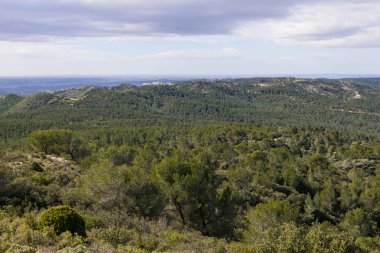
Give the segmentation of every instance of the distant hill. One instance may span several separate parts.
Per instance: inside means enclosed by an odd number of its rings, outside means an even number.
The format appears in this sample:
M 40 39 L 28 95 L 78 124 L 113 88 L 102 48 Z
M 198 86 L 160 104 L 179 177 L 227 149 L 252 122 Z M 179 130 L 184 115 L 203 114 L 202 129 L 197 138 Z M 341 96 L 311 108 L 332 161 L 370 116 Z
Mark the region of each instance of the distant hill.
M 173 85 L 147 85 L 143 86 L 123 85 L 108 87 L 98 87 L 90 86 L 47 93 L 40 93 L 34 96 L 22 97 L 13 95 L 0 98 L 0 124 L 1 134 L 3 138 L 28 134 L 32 129 L 59 127 L 84 129 L 90 126 L 148 125 L 165 123 L 176 124 L 188 124 L 228 122 L 266 124 L 278 126 L 308 126 L 319 127 L 380 135 L 380 79 L 344 79 L 338 80 L 318 79 L 282 78 L 256 78 L 252 79 L 211 80 L 199 80 L 178 82 Z
M 136 85 L 142 85 L 146 83 L 159 82 L 170 82 L 182 80 L 188 80 L 197 78 L 198 77 L 178 76 L 137 75 L 132 75 L 128 76 L 101 76 L 97 77 L 92 76 L 86 77 L 23 77 L 0 77 L 0 97 L 11 93 L 23 96 L 28 96 L 36 94 L 40 92 L 51 92 L 59 90 L 75 88 L 92 85 L 97 86 L 112 86 L 126 83 Z
M 380 78 L 362 78 L 358 79 L 349 79 L 349 81 L 360 83 L 365 85 L 369 85 L 380 89 Z

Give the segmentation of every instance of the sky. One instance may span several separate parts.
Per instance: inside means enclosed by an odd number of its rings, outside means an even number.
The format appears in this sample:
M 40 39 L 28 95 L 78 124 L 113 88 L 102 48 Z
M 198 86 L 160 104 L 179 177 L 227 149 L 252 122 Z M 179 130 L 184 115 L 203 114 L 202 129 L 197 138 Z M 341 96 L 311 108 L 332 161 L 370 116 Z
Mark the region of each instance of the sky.
M 245 75 L 258 76 L 316 74 L 380 75 L 380 0 L 374 0 L 224 0 L 0 0 L 0 76 L 135 75 L 155 74 L 164 75 L 215 75 L 234 76 Z

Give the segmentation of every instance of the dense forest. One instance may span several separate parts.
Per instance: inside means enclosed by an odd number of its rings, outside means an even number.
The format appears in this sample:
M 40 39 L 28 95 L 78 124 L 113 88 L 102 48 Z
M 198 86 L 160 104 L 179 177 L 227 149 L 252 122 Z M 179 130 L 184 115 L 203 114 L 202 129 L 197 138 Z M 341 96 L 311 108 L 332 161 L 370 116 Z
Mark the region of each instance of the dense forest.
M 380 252 L 380 90 L 377 82 L 369 79 L 338 80 L 282 78 L 255 78 L 257 79 L 197 80 L 162 86 L 142 86 L 86 87 L 39 94 L 28 97 L 9 95 L 0 98 L 0 252 L 34 253 L 39 252 L 81 253 L 94 252 L 208 252 L 228 253 L 273 252 L 303 253 L 336 252 Z

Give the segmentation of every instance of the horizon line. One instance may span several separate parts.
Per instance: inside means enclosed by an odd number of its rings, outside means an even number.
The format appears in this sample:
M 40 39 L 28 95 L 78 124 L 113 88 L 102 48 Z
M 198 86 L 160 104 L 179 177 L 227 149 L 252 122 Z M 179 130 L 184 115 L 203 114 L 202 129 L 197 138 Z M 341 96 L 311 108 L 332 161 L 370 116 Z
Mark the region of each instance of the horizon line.
M 72 74 L 74 75 L 69 74 L 61 75 L 63 74 L 41 75 L 0 75 L 0 78 L 9 78 L 13 79 L 22 78 L 187 78 L 185 79 L 192 78 L 277 78 L 281 77 L 284 78 L 288 77 L 303 78 L 301 77 L 310 78 L 325 78 L 329 79 L 342 78 L 380 78 L 380 74 L 330 74 L 326 73 L 316 74 L 309 74 L 297 73 L 288 74 L 282 74 Z

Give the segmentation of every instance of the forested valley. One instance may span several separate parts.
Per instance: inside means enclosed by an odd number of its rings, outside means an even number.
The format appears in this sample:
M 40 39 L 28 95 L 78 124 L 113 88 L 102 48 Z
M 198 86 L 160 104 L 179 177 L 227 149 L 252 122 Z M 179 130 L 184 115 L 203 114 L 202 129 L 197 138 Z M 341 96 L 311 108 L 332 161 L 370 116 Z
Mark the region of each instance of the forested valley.
M 85 87 L 23 97 L 12 94 L 0 98 L 0 252 L 34 253 L 39 252 L 82 253 L 93 252 L 212 252 L 218 253 L 283 252 L 295 253 L 344 252 L 380 252 L 380 89 L 377 81 L 369 79 L 351 79 L 339 80 L 283 78 L 257 78 L 253 79 L 207 80 L 195 80 L 167 85 L 139 87 L 125 84 L 111 87 Z

